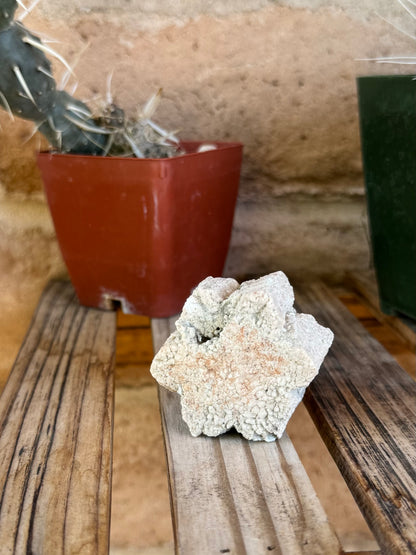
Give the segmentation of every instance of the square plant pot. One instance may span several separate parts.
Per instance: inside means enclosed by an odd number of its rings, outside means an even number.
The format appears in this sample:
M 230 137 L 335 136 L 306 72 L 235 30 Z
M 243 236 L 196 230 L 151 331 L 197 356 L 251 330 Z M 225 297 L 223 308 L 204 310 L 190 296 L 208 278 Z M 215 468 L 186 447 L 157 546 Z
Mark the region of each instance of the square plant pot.
M 198 147 L 204 143 L 184 142 L 182 146 L 187 154 L 171 158 L 151 159 L 88 156 L 50 153 L 39 153 L 38 161 L 60 248 L 81 305 L 110 309 L 116 300 L 120 303 L 124 312 L 147 315 L 151 317 L 166 317 L 178 313 L 194 287 L 208 275 L 221 276 L 228 250 L 238 189 L 242 156 L 242 145 L 238 143 L 215 143 L 216 150 L 197 152 Z
M 362 149 L 368 213 L 375 270 L 378 283 L 381 309 L 388 314 L 404 315 L 416 320 L 416 82 L 412 75 L 396 76 L 375 76 L 361 77 L 357 78 Z

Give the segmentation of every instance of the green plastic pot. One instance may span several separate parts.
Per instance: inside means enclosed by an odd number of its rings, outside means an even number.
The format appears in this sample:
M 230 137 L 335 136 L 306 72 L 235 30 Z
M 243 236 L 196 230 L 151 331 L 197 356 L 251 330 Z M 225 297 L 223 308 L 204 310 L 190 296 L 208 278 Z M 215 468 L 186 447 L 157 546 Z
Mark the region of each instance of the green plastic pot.
M 388 314 L 404 315 L 416 320 L 416 81 L 413 76 L 398 76 L 367 76 L 357 78 L 362 149 L 367 203 L 374 263 L 378 285 L 381 309 Z

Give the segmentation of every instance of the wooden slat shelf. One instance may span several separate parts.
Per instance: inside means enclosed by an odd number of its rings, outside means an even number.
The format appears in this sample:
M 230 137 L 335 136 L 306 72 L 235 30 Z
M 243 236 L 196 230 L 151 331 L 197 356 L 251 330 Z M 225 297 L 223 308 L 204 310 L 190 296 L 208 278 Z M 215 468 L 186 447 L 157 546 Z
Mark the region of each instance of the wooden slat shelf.
M 416 553 L 416 383 L 396 362 L 393 358 L 361 325 L 357 320 L 324 285 L 297 289 L 297 304 L 303 312 L 313 313 L 321 323 L 330 327 L 335 333 L 334 343 L 323 364 L 319 374 L 308 389 L 304 401 L 321 434 L 383 551 L 390 554 Z
M 68 282 L 52 282 L 44 293 L 0 401 L 0 552 L 48 554 L 73 553 L 108 554 L 110 505 L 113 386 L 116 327 L 116 314 L 80 307 Z M 411 335 L 393 319 L 379 316 L 373 302 L 364 301 L 364 288 L 346 286 L 337 296 L 320 283 L 297 288 L 296 298 L 299 307 L 333 329 L 336 338 L 317 378 L 308 389 L 304 400 L 319 430 L 378 541 L 382 554 L 416 554 L 416 408 L 415 359 Z M 176 551 L 183 555 L 222 553 L 256 555 L 263 553 L 335 555 L 342 551 L 288 435 L 273 444 L 249 442 L 232 432 L 216 438 L 191 437 L 181 418 L 178 396 L 160 388 L 160 403 L 169 473 Z M 124 382 L 131 385 L 149 378 L 133 376 L 133 368 L 146 368 L 151 360 L 150 331 L 148 318 L 118 316 L 118 356 Z M 154 348 L 158 349 L 174 327 L 174 318 L 152 321 Z M 385 344 L 407 371 L 364 329 L 359 320 Z M 400 343 L 400 334 L 405 335 L 405 343 Z
M 0 553 L 31 553 L 41 555 L 71 553 L 108 554 L 110 516 L 113 400 L 113 376 L 116 324 L 116 314 L 80 307 L 71 286 L 64 282 L 52 282 L 44 293 L 0 400 Z
M 325 285 L 316 285 L 297 289 L 296 297 L 301 310 L 315 315 L 319 321 L 334 330 L 336 339 L 317 379 L 307 391 L 305 402 L 367 521 L 379 542 L 383 554 L 416 553 L 416 481 L 415 470 L 416 404 L 416 384 Z M 273 446 L 264 446 L 263 458 L 252 466 L 253 455 L 246 452 L 257 448 L 255 444 L 245 442 L 246 448 L 239 451 L 233 442 L 239 441 L 235 435 L 227 434 L 218 438 L 191 438 L 181 418 L 178 396 L 160 389 L 160 400 L 168 463 L 176 546 L 178 553 L 191 554 L 193 542 L 197 542 L 201 553 L 213 553 L 221 545 L 229 544 L 230 553 L 260 553 L 273 544 L 282 553 L 337 553 L 340 547 L 330 543 L 319 546 L 302 542 L 305 532 L 300 521 L 287 519 L 285 500 L 296 499 L 296 492 L 312 490 L 310 483 L 298 490 L 296 480 L 289 480 L 291 486 L 281 495 L 282 505 L 271 504 L 266 492 L 284 482 L 285 458 L 272 453 Z M 172 320 L 153 321 L 153 334 L 156 350 L 174 328 Z M 207 534 L 201 532 L 214 515 L 214 522 L 223 522 L 219 545 L 215 545 L 210 525 Z M 267 467 L 265 453 L 269 454 L 269 488 L 259 481 L 259 470 Z M 212 491 L 220 491 L 227 515 L 221 504 L 213 506 Z M 289 438 L 285 435 L 278 445 L 288 442 L 296 460 L 295 468 L 301 465 Z M 320 506 L 312 489 L 314 500 L 308 507 L 320 515 Z M 365 309 L 361 317 L 368 326 L 373 318 Z M 294 513 L 302 520 L 304 506 L 298 506 Z M 264 529 L 268 522 L 279 523 L 280 527 Z M 263 522 L 258 529 L 252 530 L 248 523 L 256 523 Z M 196 491 L 189 490 L 190 484 L 199 483 Z M 239 473 L 233 489 L 233 480 L 236 467 Z M 288 537 L 295 538 L 294 544 L 286 543 Z M 219 453 L 223 462 L 218 468 Z M 240 497 L 243 488 L 247 496 Z M 192 537 L 192 530 L 200 531 Z M 413 354 L 408 360 L 415 362 Z M 198 461 L 195 467 L 190 460 Z

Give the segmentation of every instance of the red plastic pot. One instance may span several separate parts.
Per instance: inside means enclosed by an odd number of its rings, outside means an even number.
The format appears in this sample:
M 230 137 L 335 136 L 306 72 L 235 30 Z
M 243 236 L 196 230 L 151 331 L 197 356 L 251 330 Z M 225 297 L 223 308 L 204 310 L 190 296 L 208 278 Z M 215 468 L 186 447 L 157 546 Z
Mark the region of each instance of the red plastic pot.
M 238 189 L 243 146 L 238 143 L 215 143 L 217 149 L 200 153 L 195 152 L 201 143 L 187 142 L 182 144 L 187 154 L 167 159 L 143 159 L 39 153 L 38 161 L 59 244 L 71 279 L 82 305 L 109 309 L 115 301 L 119 301 L 124 312 L 147 315 L 153 317 L 165 317 L 178 313 L 192 289 L 208 275 L 221 276 L 229 244 Z

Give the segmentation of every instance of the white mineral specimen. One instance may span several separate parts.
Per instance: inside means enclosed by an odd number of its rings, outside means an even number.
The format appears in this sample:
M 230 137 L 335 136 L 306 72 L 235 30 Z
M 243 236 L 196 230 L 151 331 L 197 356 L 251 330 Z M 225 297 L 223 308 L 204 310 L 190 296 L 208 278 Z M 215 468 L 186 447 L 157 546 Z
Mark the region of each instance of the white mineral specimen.
M 305 389 L 316 375 L 333 339 L 332 331 L 319 325 L 311 315 L 298 314 L 293 307 L 294 299 L 293 289 L 284 273 L 277 272 L 255 280 L 244 282 L 241 286 L 233 279 L 209 277 L 200 283 L 186 302 L 176 325 L 177 330 L 170 336 L 154 358 L 150 372 L 162 386 L 181 395 L 182 416 L 194 437 L 199 435 L 218 436 L 233 427 L 247 439 L 271 441 L 281 437 L 292 414 L 304 395 Z

